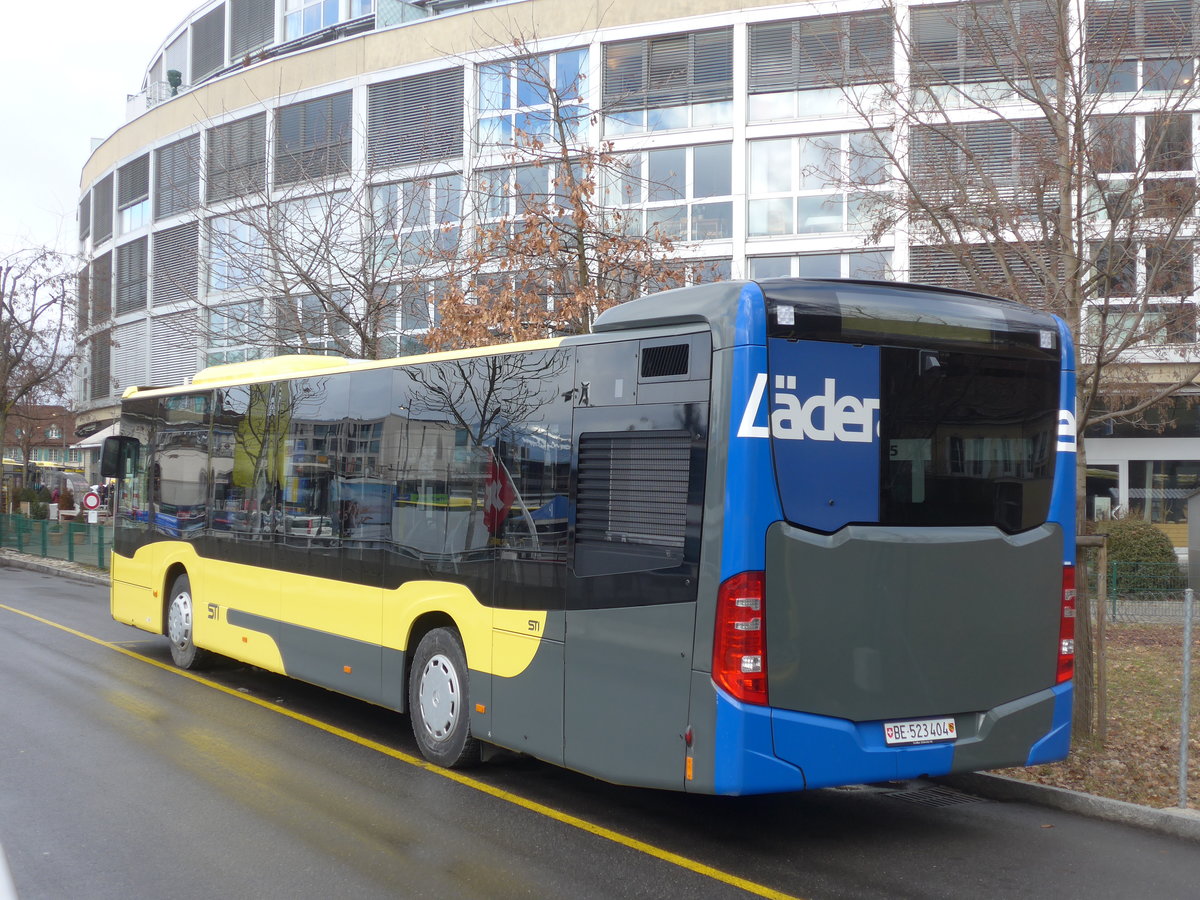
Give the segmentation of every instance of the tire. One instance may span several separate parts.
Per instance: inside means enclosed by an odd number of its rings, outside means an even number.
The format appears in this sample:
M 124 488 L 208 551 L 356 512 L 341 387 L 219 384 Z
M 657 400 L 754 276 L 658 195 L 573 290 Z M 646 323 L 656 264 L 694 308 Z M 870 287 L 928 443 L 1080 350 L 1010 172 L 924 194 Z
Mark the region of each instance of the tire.
M 200 667 L 208 660 L 208 655 L 205 651 L 198 649 L 194 642 L 194 602 L 190 588 L 190 579 L 185 573 L 177 577 L 172 584 L 168 597 L 166 617 L 166 632 L 169 642 L 172 659 L 177 666 L 184 669 L 191 669 Z
M 408 691 L 409 712 L 415 738 L 421 753 L 429 762 L 448 768 L 460 768 L 477 763 L 480 759 L 479 743 L 470 733 L 469 674 L 460 637 L 454 629 L 442 627 L 429 632 L 419 641 L 410 672 Z

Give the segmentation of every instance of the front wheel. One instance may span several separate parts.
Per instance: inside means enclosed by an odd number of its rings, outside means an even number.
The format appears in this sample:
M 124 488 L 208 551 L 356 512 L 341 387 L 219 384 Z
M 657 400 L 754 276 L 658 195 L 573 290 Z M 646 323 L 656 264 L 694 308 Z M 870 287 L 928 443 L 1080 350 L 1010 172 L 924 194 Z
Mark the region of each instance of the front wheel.
M 167 631 L 172 659 L 177 666 L 184 669 L 196 668 L 203 664 L 208 656 L 205 652 L 197 648 L 194 642 L 194 606 L 189 577 L 185 574 L 177 577 L 171 586 L 167 608 Z
M 480 757 L 478 741 L 470 735 L 469 677 L 462 643 L 456 631 L 450 628 L 436 628 L 425 635 L 418 644 L 410 672 L 408 696 L 410 717 L 415 738 L 421 753 L 429 761 L 448 768 L 462 767 L 478 761 Z

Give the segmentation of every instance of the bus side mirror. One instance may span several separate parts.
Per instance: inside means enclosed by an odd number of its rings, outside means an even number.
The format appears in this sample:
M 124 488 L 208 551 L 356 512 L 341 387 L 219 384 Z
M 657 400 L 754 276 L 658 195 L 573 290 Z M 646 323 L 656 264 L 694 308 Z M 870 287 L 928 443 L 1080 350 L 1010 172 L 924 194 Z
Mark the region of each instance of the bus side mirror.
M 136 469 L 139 452 L 139 443 L 136 438 L 125 436 L 110 436 L 105 438 L 101 448 L 100 472 L 101 478 L 122 478 L 127 470 L 127 462 L 132 464 L 129 468 Z

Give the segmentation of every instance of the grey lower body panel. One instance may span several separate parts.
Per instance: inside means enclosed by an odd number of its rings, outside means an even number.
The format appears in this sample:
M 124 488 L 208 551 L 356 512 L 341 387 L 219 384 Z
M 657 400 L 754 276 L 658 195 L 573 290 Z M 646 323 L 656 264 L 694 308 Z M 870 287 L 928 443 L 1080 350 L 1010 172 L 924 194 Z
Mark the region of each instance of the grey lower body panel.
M 776 522 L 768 531 L 766 559 L 766 621 L 770 703 L 773 707 L 858 722 L 982 712 L 1034 695 L 1055 685 L 1062 585 L 1062 533 L 1050 524 L 1013 537 L 992 528 L 910 529 L 852 526 L 828 537 Z

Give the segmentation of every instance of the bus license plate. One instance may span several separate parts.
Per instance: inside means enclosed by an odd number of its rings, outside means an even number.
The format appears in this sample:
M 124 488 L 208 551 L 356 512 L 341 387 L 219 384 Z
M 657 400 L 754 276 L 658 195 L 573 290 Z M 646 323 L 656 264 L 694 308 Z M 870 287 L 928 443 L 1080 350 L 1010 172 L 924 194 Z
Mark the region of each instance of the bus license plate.
M 937 718 L 883 723 L 885 743 L 889 746 L 947 741 L 953 741 L 957 737 L 954 717 Z

